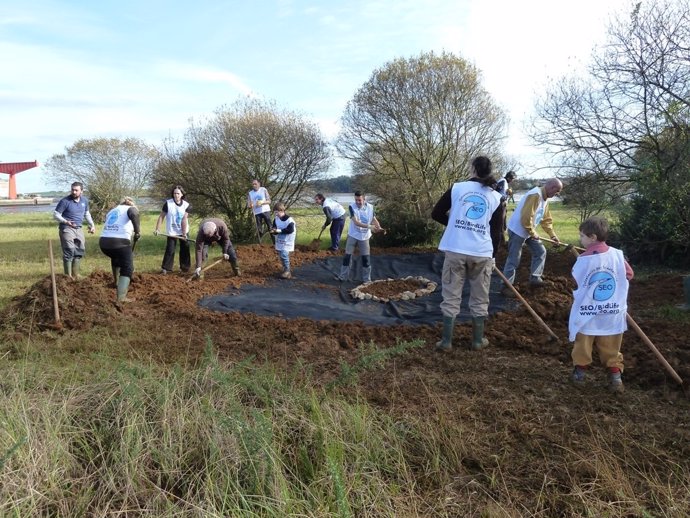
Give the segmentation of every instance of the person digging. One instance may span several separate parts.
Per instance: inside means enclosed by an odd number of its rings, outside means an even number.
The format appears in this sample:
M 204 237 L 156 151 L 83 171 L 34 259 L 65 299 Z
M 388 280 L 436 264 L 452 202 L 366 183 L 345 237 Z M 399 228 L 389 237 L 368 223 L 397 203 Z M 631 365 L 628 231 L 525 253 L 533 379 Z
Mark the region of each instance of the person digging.
M 229 236 L 229 230 L 225 222 L 218 218 L 210 218 L 202 221 L 199 228 L 195 242 L 195 250 L 196 260 L 194 274 L 194 278 L 199 279 L 202 277 L 202 267 L 208 256 L 208 247 L 217 243 L 221 246 L 224 259 L 230 262 L 233 272 L 237 276 L 241 276 L 236 253 Z

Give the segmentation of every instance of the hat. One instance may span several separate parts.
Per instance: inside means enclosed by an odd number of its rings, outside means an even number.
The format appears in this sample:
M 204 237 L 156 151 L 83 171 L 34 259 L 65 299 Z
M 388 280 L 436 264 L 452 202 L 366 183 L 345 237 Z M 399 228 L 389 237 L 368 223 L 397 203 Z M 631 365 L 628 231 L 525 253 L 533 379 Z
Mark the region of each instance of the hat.
M 202 234 L 209 237 L 213 235 L 216 232 L 217 228 L 216 224 L 210 221 L 208 221 L 203 223 L 201 228 Z
M 505 179 L 507 180 L 511 180 L 515 178 L 516 178 L 516 174 L 512 171 L 510 171 L 505 175 Z

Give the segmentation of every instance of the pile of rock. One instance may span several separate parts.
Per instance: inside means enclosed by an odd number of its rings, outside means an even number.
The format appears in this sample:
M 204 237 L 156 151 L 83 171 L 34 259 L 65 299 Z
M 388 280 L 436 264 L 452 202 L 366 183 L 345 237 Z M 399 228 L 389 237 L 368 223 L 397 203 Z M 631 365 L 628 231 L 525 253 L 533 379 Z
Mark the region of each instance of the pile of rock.
M 434 292 L 438 285 L 434 282 L 421 276 L 410 276 L 398 279 L 392 279 L 392 278 L 377 280 L 363 283 L 350 291 L 350 295 L 354 298 L 360 300 L 371 300 L 384 303 L 397 300 L 410 300 L 430 294 Z M 421 287 L 413 291 L 410 290 L 384 297 L 378 296 L 367 292 L 368 288 L 375 285 L 383 283 L 393 283 L 397 281 L 417 281 Z

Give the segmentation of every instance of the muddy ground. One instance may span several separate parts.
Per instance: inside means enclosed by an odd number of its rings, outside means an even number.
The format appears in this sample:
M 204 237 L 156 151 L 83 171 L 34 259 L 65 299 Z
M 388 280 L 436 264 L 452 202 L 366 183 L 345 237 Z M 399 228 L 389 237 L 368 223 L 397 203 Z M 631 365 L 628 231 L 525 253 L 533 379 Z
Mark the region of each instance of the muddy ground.
M 490 347 L 474 353 L 466 349 L 471 330 L 469 325 L 457 325 L 455 336 L 456 350 L 444 356 L 434 352 L 433 345 L 440 335 L 440 326 L 378 326 L 302 319 L 293 320 L 244 314 L 211 312 L 196 305 L 201 297 L 246 284 L 264 283 L 267 277 L 279 277 L 278 260 L 269 246 L 238 246 L 243 276 L 235 277 L 226 263 L 208 271 L 203 282 L 189 282 L 180 274 L 135 273 L 130 294 L 136 301 L 119 310 L 114 304 L 115 292 L 109 272 L 96 272 L 76 282 L 58 275 L 58 288 L 63 330 L 58 332 L 45 325 L 54 321 L 50 277 L 46 277 L 8 307 L 1 319 L 16 323 L 16 337 L 24 336 L 30 326 L 41 329 L 47 341 L 61 333 L 78 334 L 97 325 L 109 329 L 112 336 L 123 335 L 122 354 L 169 362 L 192 361 L 201 355 L 209 335 L 220 358 L 234 362 L 251 357 L 290 368 L 300 363 L 308 365 L 316 382 L 325 384 L 339 376 L 342 362 L 354 363 L 371 342 L 385 348 L 402 340 L 423 339 L 425 346 L 411 350 L 362 375 L 356 392 L 378 407 L 395 414 L 438 419 L 439 403 L 449 419 L 472 420 L 482 430 L 502 430 L 515 437 L 515 444 L 495 445 L 496 449 L 542 448 L 561 442 L 567 443 L 579 432 L 591 434 L 593 425 L 606 434 L 616 427 L 616 444 L 631 440 L 652 444 L 683 464 L 690 458 L 690 405 L 686 392 L 671 378 L 643 340 L 633 330 L 626 331 L 623 344 L 625 394 L 613 397 L 605 389 L 606 374 L 598 364 L 589 372 L 587 385 L 578 391 L 568 383 L 571 368 L 567 328 L 573 282 L 569 272 L 575 259 L 570 252 L 549 251 L 545 275 L 545 288 L 534 292 L 526 284 L 529 255 L 526 251 L 516 286 L 561 341 L 553 341 L 524 308 L 492 316 L 486 324 Z M 640 275 L 630 283 L 629 312 L 682 379 L 690 379 L 690 320 L 663 318 L 661 308 L 682 303 L 682 282 L 679 274 Z M 303 247 L 293 254 L 293 266 L 325 256 L 331 252 L 313 252 Z M 66 355 L 83 347 L 78 340 L 62 341 Z M 386 249 L 385 254 L 413 252 Z M 535 487 L 541 483 L 535 471 Z

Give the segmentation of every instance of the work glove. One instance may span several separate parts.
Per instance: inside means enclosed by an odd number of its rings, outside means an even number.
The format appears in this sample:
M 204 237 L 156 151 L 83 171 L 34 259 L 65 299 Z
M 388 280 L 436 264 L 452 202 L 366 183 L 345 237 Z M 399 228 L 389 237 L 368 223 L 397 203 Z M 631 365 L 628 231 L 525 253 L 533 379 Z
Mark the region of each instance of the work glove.
M 141 238 L 139 237 L 141 237 L 139 233 L 135 233 L 133 237 L 135 243 L 136 242 Z
M 327 227 L 327 225 L 325 224 L 323 225 L 322 225 L 321 229 L 322 231 L 326 229 Z
M 496 259 L 494 256 L 492 259 L 492 269 L 496 268 Z
M 229 261 L 230 257 L 229 254 L 223 254 L 223 258 L 224 260 Z
M 198 278 L 201 276 L 201 267 L 197 267 L 194 271 L 194 276 Z
M 153 234 L 155 236 L 157 236 L 159 234 L 159 230 L 158 229 L 154 229 Z

